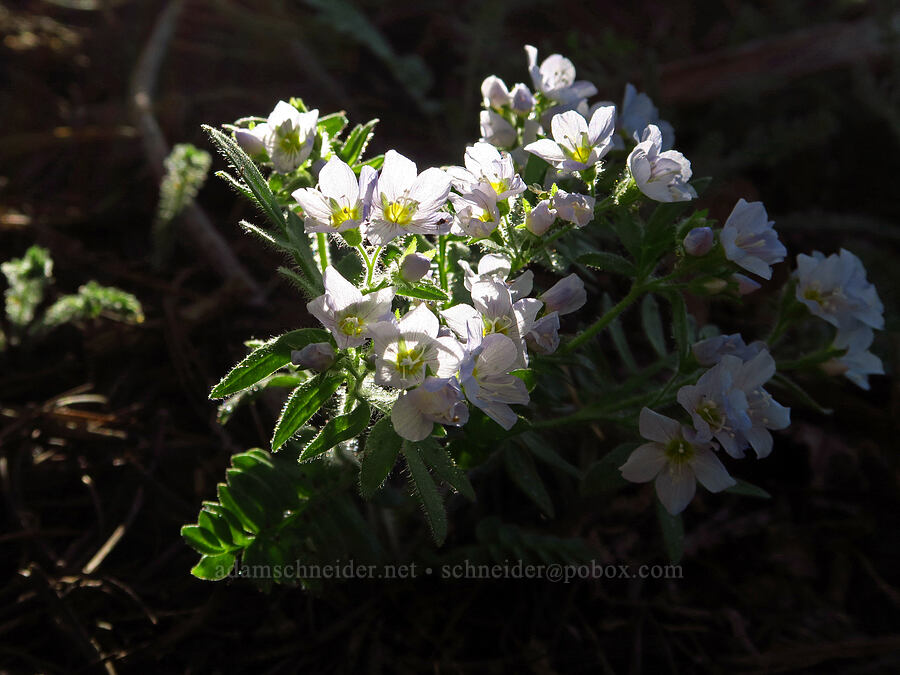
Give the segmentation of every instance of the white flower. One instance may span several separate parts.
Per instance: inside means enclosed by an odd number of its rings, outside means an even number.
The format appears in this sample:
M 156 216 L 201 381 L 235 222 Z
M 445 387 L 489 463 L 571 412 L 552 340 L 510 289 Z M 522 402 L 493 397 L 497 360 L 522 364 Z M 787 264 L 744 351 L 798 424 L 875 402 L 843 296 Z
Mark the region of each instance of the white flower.
M 591 82 L 575 80 L 576 73 L 575 68 L 570 60 L 558 54 L 553 54 L 548 57 L 538 66 L 537 61 L 537 49 L 530 45 L 525 46 L 528 63 L 528 67 L 534 88 L 548 99 L 565 103 L 583 100 L 597 93 L 596 87 Z
M 690 162 L 679 152 L 672 150 L 662 151 L 662 137 L 658 126 L 650 124 L 645 130 L 641 142 L 637 144 L 628 157 L 627 165 L 638 187 L 647 197 L 660 202 L 670 202 L 687 201 L 697 197 L 696 191 L 688 182 L 692 175 Z
M 375 383 L 388 387 L 405 389 L 421 384 L 430 370 L 442 378 L 454 374 L 459 366 L 458 348 L 454 345 L 447 346 L 446 342 L 456 342 L 451 338 L 438 338 L 439 324 L 437 317 L 424 304 L 420 304 L 397 322 L 392 320 L 375 323 L 370 329 L 373 337 L 375 360 Z
M 560 340 L 559 335 L 559 314 L 555 311 L 547 314 L 536 321 L 526 336 L 526 343 L 528 347 L 537 352 L 543 354 L 549 354 L 555 352 L 559 345 Z
M 644 93 L 639 93 L 633 85 L 628 83 L 626 87 L 619 120 L 620 126 L 626 133 L 636 141 L 640 140 L 639 136 L 648 125 L 653 124 L 659 128 L 662 136 L 661 149 L 666 151 L 674 146 L 674 131 L 671 124 L 659 118 L 659 113 L 649 96 Z
M 447 171 L 453 179 L 453 185 L 462 192 L 470 191 L 481 185 L 492 188 L 498 201 L 520 194 L 526 190 L 523 180 L 516 172 L 511 154 L 500 151 L 490 143 L 479 142 L 466 149 L 465 158 L 465 170 L 461 167 L 452 167 Z
M 741 197 L 723 226 L 720 236 L 725 252 L 726 258 L 736 263 L 743 268 L 765 279 L 771 279 L 772 273 L 771 265 L 783 261 L 787 251 L 780 241 L 773 227 L 774 222 L 769 220 L 764 205 L 760 202 L 747 202 Z
M 569 314 L 581 308 L 586 302 L 587 297 L 583 282 L 577 274 L 572 273 L 559 281 L 539 297 L 544 302 L 546 313 L 555 312 L 561 315 Z
M 633 482 L 648 482 L 655 479 L 656 494 L 665 508 L 673 515 L 681 513 L 695 496 L 697 480 L 709 491 L 715 493 L 736 485 L 736 481 L 730 476 L 715 454 L 708 438 L 698 437 L 693 430 L 673 420 L 644 407 L 640 413 L 639 428 L 641 436 L 651 442 L 640 446 L 633 451 L 626 462 L 620 469 L 624 478 Z
M 526 213 L 524 224 L 526 229 L 533 234 L 537 236 L 543 235 L 555 222 L 557 215 L 556 210 L 550 207 L 550 201 L 545 199 L 540 201 L 531 210 Z
M 372 325 L 391 317 L 391 305 L 394 295 L 394 288 L 386 288 L 364 296 L 361 292 L 340 275 L 334 267 L 328 265 L 324 274 L 325 293 L 307 304 L 307 309 L 314 316 L 333 334 L 338 347 L 343 349 L 362 345 L 369 336 Z
M 569 111 L 553 116 L 551 123 L 552 140 L 544 138 L 525 146 L 526 151 L 541 157 L 563 174 L 579 171 L 594 167 L 612 148 L 612 140 L 615 129 L 615 106 L 607 106 L 596 109 L 589 122 L 579 112 Z
M 700 365 L 710 367 L 715 365 L 726 355 L 733 355 L 744 361 L 748 361 L 767 348 L 763 341 L 758 340 L 747 345 L 739 333 L 728 335 L 718 335 L 695 343 L 692 347 L 692 352 Z
M 492 108 L 499 111 L 510 103 L 510 93 L 504 81 L 497 76 L 491 75 L 484 80 L 481 85 L 481 91 L 485 108 Z
M 308 158 L 313 148 L 318 117 L 318 110 L 301 113 L 293 106 L 280 100 L 266 121 L 265 146 L 277 172 L 286 173 L 294 170 Z
M 365 236 L 373 244 L 384 245 L 396 237 L 415 233 L 422 234 L 446 234 L 450 228 L 451 216 L 442 210 L 447 201 L 450 190 L 450 180 L 445 172 L 437 168 L 430 168 L 419 174 L 415 163 L 392 149 L 386 153 L 383 166 L 372 198 L 371 221 Z
M 559 188 L 551 200 L 553 208 L 560 219 L 573 223 L 580 228 L 588 224 L 593 218 L 596 201 L 595 198 L 577 193 L 569 193 Z
M 812 313 L 844 331 L 850 331 L 863 324 L 875 329 L 884 329 L 883 306 L 874 285 L 868 282 L 865 269 L 857 256 L 842 248 L 840 253 L 826 257 L 816 250 L 812 256 L 798 255 L 795 275 L 797 279 L 796 298 L 810 309 Z
M 868 374 L 884 375 L 883 365 L 880 359 L 868 350 L 874 340 L 874 332 L 867 326 L 862 325 L 850 331 L 838 331 L 833 344 L 835 348 L 847 350 L 846 354 L 822 366 L 830 374 L 843 374 L 855 384 L 865 390 L 869 390 Z
M 320 171 L 318 189 L 301 188 L 291 194 L 304 210 L 304 227 L 307 232 L 341 232 L 358 227 L 363 221 L 367 204 L 371 199 L 371 194 L 374 187 L 374 170 L 368 166 L 363 166 L 358 180 L 351 167 L 334 155 Z
M 507 121 L 504 117 L 492 110 L 482 110 L 479 117 L 481 138 L 483 141 L 500 148 L 510 148 L 516 145 L 518 140 L 518 134 L 514 126 Z
M 527 388 L 521 379 L 509 374 L 510 370 L 516 367 L 518 351 L 512 340 L 504 335 L 496 333 L 482 337 L 475 324 L 466 345 L 466 354 L 460 366 L 460 382 L 463 390 L 469 401 L 481 409 L 491 418 L 507 430 L 511 429 L 517 421 L 517 416 L 508 405 L 512 404 L 527 404 L 529 400 Z
M 392 407 L 391 420 L 395 431 L 403 438 L 413 441 L 423 440 L 431 434 L 435 422 L 443 425 L 462 426 L 468 421 L 469 412 L 459 384 L 455 377 L 443 378 L 428 376 L 420 386 L 402 393 Z
M 516 301 L 527 296 L 532 292 L 533 274 L 532 270 L 527 270 L 514 280 L 510 282 L 506 281 L 511 269 L 511 261 L 507 256 L 500 254 L 486 254 L 478 261 L 477 272 L 472 269 L 468 262 L 460 260 L 458 263 L 464 272 L 464 287 L 471 292 L 473 284 L 479 281 L 492 279 L 506 283 L 513 301 Z
M 455 217 L 452 228 L 453 233 L 479 239 L 490 236 L 500 223 L 500 217 L 496 194 L 490 186 L 478 183 L 471 190 L 462 195 L 452 193 L 448 196 L 455 210 Z

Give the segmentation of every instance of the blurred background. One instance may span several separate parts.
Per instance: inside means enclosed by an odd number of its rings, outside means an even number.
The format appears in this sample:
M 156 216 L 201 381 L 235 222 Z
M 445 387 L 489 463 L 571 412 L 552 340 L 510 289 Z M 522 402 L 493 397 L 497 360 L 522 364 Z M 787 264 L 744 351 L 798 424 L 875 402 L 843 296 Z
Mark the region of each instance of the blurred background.
M 213 493 L 232 453 L 265 443 L 272 420 L 264 407 L 244 411 L 225 431 L 217 425 L 208 389 L 244 352 L 243 341 L 310 324 L 302 298 L 273 273 L 281 259 L 238 231 L 237 221 L 256 215 L 213 176 L 199 192 L 196 211 L 175 223 L 174 247 L 164 266 L 150 264 L 163 158 L 176 142 L 212 150 L 199 126 L 269 113 L 277 100 L 298 96 L 324 113 L 345 109 L 353 123 L 380 118 L 370 155 L 395 148 L 424 166 L 461 163 L 465 145 L 477 139 L 481 80 L 488 75 L 529 83 L 523 44 L 568 56 L 605 99 L 620 102 L 626 81 L 649 93 L 676 131 L 676 147 L 691 160 L 695 176 L 714 177 L 699 205 L 722 222 L 738 198 L 763 200 L 791 254 L 848 248 L 861 257 L 886 306 L 887 329 L 873 345 L 890 375 L 898 363 L 900 216 L 897 158 L 900 147 L 900 7 L 892 0 L 656 1 L 495 0 L 483 2 L 304 0 L 25 0 L 0 3 L 0 261 L 19 256 L 34 242 L 51 250 L 56 287 L 69 293 L 90 278 L 129 291 L 142 302 L 146 319 L 140 326 L 94 321 L 57 330 L 40 343 L 0 353 L 0 472 L 6 513 L 0 547 L 0 672 L 536 672 L 773 672 L 884 673 L 900 671 L 900 553 L 898 549 L 898 385 L 889 377 L 873 377 L 869 393 L 835 380 L 815 391 L 831 416 L 796 408 L 792 428 L 779 436 L 773 456 L 744 475 L 773 494 L 772 501 L 730 499 L 689 510 L 684 581 L 599 581 L 560 585 L 515 581 L 340 583 L 315 594 L 280 588 L 266 596 L 247 584 L 203 583 L 188 575 L 195 558 L 177 532 Z M 547 529 L 587 537 L 609 562 L 651 560 L 658 535 L 650 509 L 631 492 L 611 500 L 560 495 L 559 517 Z M 198 217 L 219 232 L 257 290 L 250 294 L 195 236 Z M 730 332 L 755 322 L 767 305 L 751 302 L 739 311 L 717 308 L 716 320 Z M 573 444 L 597 443 L 590 434 L 573 434 Z

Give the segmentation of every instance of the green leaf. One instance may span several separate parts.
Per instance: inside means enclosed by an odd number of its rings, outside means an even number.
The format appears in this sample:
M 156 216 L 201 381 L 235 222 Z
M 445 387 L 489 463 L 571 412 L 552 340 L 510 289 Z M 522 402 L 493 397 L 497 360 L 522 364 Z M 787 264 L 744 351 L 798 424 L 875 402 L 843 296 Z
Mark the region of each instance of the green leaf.
M 610 272 L 632 278 L 636 276 L 636 268 L 632 263 L 623 257 L 614 253 L 597 251 L 579 256 L 578 262 L 601 271 Z
M 401 449 L 402 440 L 394 431 L 390 418 L 386 416 L 377 422 L 370 431 L 366 440 L 364 452 L 361 462 L 359 479 L 361 495 L 366 499 L 370 499 L 385 481 L 395 464 Z
M 688 318 L 687 309 L 683 298 L 681 294 L 677 292 L 672 292 L 667 294 L 670 303 L 672 308 L 672 326 L 673 336 L 677 346 L 680 360 L 683 360 L 689 356 L 692 342 L 690 322 Z
M 364 432 L 370 422 L 371 410 L 368 402 L 362 401 L 351 412 L 336 417 L 328 421 L 321 431 L 309 444 L 303 451 L 299 459 L 303 461 L 317 456 L 344 441 L 350 440 Z
M 219 501 L 226 511 L 234 515 L 239 522 L 242 529 L 255 535 L 261 530 L 261 523 L 251 517 L 252 513 L 248 514 L 236 500 L 232 493 L 231 489 L 228 485 L 220 483 L 217 487 L 217 494 Z
M 559 455 L 558 452 L 535 433 L 526 433 L 519 436 L 519 441 L 526 446 L 529 451 L 536 457 L 545 463 L 559 469 L 580 480 L 582 477 L 582 471 Z
M 352 166 L 357 163 L 362 156 L 369 142 L 374 134 L 374 129 L 379 120 L 375 118 L 364 125 L 357 125 L 348 135 L 341 148 L 337 150 L 337 154 L 343 161 Z
M 662 504 L 657 499 L 657 515 L 662 533 L 665 551 L 668 558 L 672 564 L 676 564 L 680 562 L 683 556 L 684 550 L 684 531 L 683 520 L 680 514 L 676 515 L 670 514 Z
M 237 171 L 240 179 L 244 181 L 248 189 L 252 194 L 256 203 L 270 221 L 280 231 L 284 229 L 285 222 L 281 207 L 266 181 L 253 161 L 240 147 L 233 139 L 214 128 L 203 124 L 203 128 L 220 151 L 229 161 Z
M 639 443 L 629 442 L 617 446 L 589 468 L 585 474 L 580 487 L 580 494 L 584 496 L 598 495 L 610 492 L 629 484 L 627 480 L 623 478 L 619 469 L 627 460 L 630 455 Z
M 536 184 L 543 185 L 544 177 L 550 164 L 536 155 L 529 153 L 523 177 L 525 184 L 529 186 Z
M 425 300 L 444 302 L 449 301 L 449 296 L 443 291 L 437 287 L 425 284 L 418 284 L 416 285 L 400 285 L 396 286 L 396 295 Z
M 476 501 L 476 494 L 465 472 L 456 465 L 448 450 L 432 439 L 428 439 L 414 444 L 417 448 L 426 464 L 431 467 L 435 475 L 471 501 Z
M 332 397 L 344 380 L 343 375 L 330 375 L 326 372 L 299 386 L 294 390 L 288 399 L 276 424 L 271 443 L 272 450 L 276 451 L 288 440 Z
M 616 349 L 623 363 L 632 374 L 638 373 L 638 367 L 633 356 L 619 318 L 618 317 L 609 323 L 608 327 L 608 331 Z M 613 305 L 612 301 L 608 294 L 604 292 L 602 303 L 604 313 L 609 311 Z
M 667 350 L 659 308 L 658 304 L 652 295 L 648 294 L 644 298 L 641 309 L 642 315 L 642 323 L 644 331 L 654 350 L 659 356 L 664 357 L 667 355 Z
M 740 479 L 736 479 L 736 485 L 725 489 L 724 492 L 745 496 L 754 497 L 764 499 L 771 499 L 771 494 L 765 490 L 755 485 Z
M 336 112 L 318 118 L 317 126 L 320 130 L 326 133 L 331 139 L 335 139 L 346 127 L 349 122 L 344 112 Z
M 622 244 L 631 256 L 637 260 L 640 259 L 641 251 L 641 244 L 644 234 L 643 226 L 636 218 L 627 213 L 618 213 L 616 218 L 611 219 L 610 224 Z
M 517 369 L 510 372 L 510 374 L 520 379 L 524 382 L 529 393 L 533 391 L 537 384 L 537 377 L 533 370 L 529 369 Z
M 552 501 L 536 468 L 530 453 L 519 447 L 511 446 L 504 453 L 504 460 L 508 475 L 522 491 L 527 496 L 549 517 L 554 517 L 554 509 Z
M 236 559 L 235 555 L 231 553 L 223 553 L 218 555 L 203 555 L 197 565 L 191 569 L 191 574 L 200 579 L 211 581 L 218 581 L 228 577 L 232 570 Z
M 674 248 L 675 220 L 688 206 L 687 202 L 660 203 L 654 211 L 646 226 L 641 246 L 641 267 L 649 270 L 663 253 Z
M 208 509 L 202 509 L 198 515 L 198 526 L 210 533 L 217 540 L 220 550 L 229 551 L 237 547 L 227 521 L 223 517 Z
M 290 362 L 292 350 L 301 349 L 309 344 L 320 342 L 332 342 L 329 331 L 315 328 L 307 328 L 293 331 L 268 341 L 253 351 L 233 368 L 212 390 L 210 394 L 211 399 L 223 398 L 252 386 Z
M 186 525 L 181 528 L 181 535 L 189 545 L 201 554 L 212 555 L 217 555 L 226 550 L 217 537 L 211 532 L 197 525 Z
M 353 165 L 354 172 L 358 174 L 363 166 L 369 166 L 376 170 L 380 170 L 382 168 L 384 161 L 384 154 L 380 154 L 365 161 L 357 163 Z
M 414 445 L 404 442 L 403 451 L 410 473 L 412 487 L 422 506 L 435 542 L 439 547 L 444 541 L 447 534 L 447 520 L 442 498 L 433 479 L 429 473 L 418 450 Z

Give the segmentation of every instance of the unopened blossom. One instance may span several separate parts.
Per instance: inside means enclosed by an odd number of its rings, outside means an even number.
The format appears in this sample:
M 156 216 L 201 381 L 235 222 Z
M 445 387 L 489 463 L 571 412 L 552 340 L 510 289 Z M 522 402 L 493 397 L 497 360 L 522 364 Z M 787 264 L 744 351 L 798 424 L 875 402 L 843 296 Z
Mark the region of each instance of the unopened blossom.
M 559 330 L 560 324 L 559 319 L 559 315 L 555 310 L 536 320 L 531 329 L 526 335 L 526 344 L 532 350 L 542 354 L 550 354 L 556 351 L 560 343 Z
M 577 193 L 569 193 L 559 188 L 551 200 L 552 207 L 556 212 L 557 217 L 565 221 L 573 223 L 580 228 L 590 223 L 593 218 L 596 201 L 593 197 Z
M 438 340 L 439 324 L 437 317 L 423 303 L 398 320 L 388 320 L 374 324 L 370 329 L 373 337 L 375 360 L 375 381 L 382 386 L 405 389 L 415 386 L 423 382 L 429 370 L 441 377 L 452 375 L 458 369 L 459 359 L 456 347 L 447 348 Z
M 396 237 L 411 234 L 446 234 L 450 228 L 450 215 L 442 210 L 446 203 L 450 192 L 450 180 L 445 172 L 437 168 L 430 168 L 419 174 L 415 163 L 394 150 L 388 150 L 372 198 L 371 221 L 366 231 L 366 238 L 375 245 L 384 245 Z
M 866 325 L 875 329 L 884 329 L 883 306 L 876 289 L 867 279 L 865 269 L 858 257 L 843 248 L 840 253 L 827 256 L 816 250 L 811 257 L 803 254 L 798 255 L 795 276 L 797 280 L 796 297 L 809 308 L 810 312 L 846 332 L 860 325 Z
M 713 248 L 715 241 L 715 237 L 712 229 L 708 227 L 697 227 L 690 230 L 683 240 L 684 249 L 687 254 L 692 256 L 699 257 L 705 255 Z
M 509 153 L 500 151 L 489 142 L 478 142 L 467 148 L 465 155 L 465 168 L 455 166 L 448 170 L 448 174 L 452 177 L 454 186 L 463 193 L 473 190 L 479 185 L 489 187 L 493 190 L 498 201 L 523 193 L 526 189 L 524 182 L 516 172 L 513 160 Z
M 555 312 L 561 315 L 569 314 L 578 310 L 586 303 L 587 295 L 584 287 L 584 283 L 577 274 L 573 273 L 560 280 L 540 296 L 544 304 L 544 308 L 547 313 Z
M 662 137 L 659 128 L 651 123 L 644 131 L 642 138 L 629 155 L 627 159 L 628 168 L 641 192 L 651 199 L 661 202 L 672 202 L 687 201 L 697 197 L 696 191 L 688 182 L 692 175 L 690 162 L 679 152 L 672 150 L 662 151 Z
M 293 106 L 283 101 L 279 101 L 265 123 L 265 131 L 259 130 L 260 125 L 253 130 L 258 134 L 263 134 L 267 152 L 277 172 L 286 173 L 294 170 L 308 158 L 313 148 L 318 117 L 318 110 L 301 113 Z
M 455 210 L 455 217 L 452 227 L 453 233 L 467 236 L 478 239 L 490 236 L 500 223 L 500 217 L 496 194 L 491 187 L 483 184 L 478 184 L 462 195 L 452 193 L 448 196 Z
M 519 349 L 510 338 L 500 333 L 493 333 L 482 337 L 476 322 L 469 334 L 459 372 L 460 383 L 467 399 L 506 430 L 512 429 L 518 419 L 510 404 L 527 404 L 530 399 L 524 382 L 519 378 L 510 374 L 510 370 L 518 368 Z
M 747 270 L 765 279 L 771 279 L 772 273 L 771 265 L 782 262 L 787 252 L 785 247 L 779 240 L 762 202 L 748 202 L 740 198 L 726 221 L 720 234 L 720 238 L 727 258 Z
M 715 446 L 709 442 L 709 437 L 700 436 L 693 430 L 668 417 L 659 414 L 645 407 L 640 413 L 639 428 L 642 437 L 651 442 L 640 446 L 634 450 L 620 470 L 626 480 L 641 483 L 654 480 L 656 493 L 660 501 L 669 513 L 675 515 L 683 511 L 695 495 L 697 481 L 714 494 L 737 484 L 731 477 L 714 452 Z
M 413 253 L 404 257 L 400 265 L 400 275 L 403 280 L 412 283 L 418 281 L 430 271 L 431 267 L 431 260 L 422 254 L 417 253 Z
M 318 188 L 300 188 L 291 194 L 303 209 L 304 227 L 307 232 L 341 232 L 359 227 L 365 216 L 365 206 L 370 201 L 374 184 L 374 169 L 368 166 L 363 166 L 358 179 L 348 164 L 334 155 L 320 171 Z
M 589 98 L 597 93 L 597 89 L 592 83 L 585 81 L 575 81 L 576 71 L 572 61 L 558 54 L 552 54 L 542 61 L 540 65 L 537 64 L 538 53 L 536 47 L 525 45 L 529 72 L 535 91 L 539 92 L 548 99 L 565 103 L 578 101 Z
M 615 119 L 616 111 L 614 106 L 607 106 L 596 109 L 589 122 L 578 111 L 569 111 L 553 116 L 551 123 L 552 140 L 548 138 L 540 139 L 525 146 L 525 150 L 542 158 L 564 174 L 592 168 L 612 149 L 612 139 L 615 129 Z
M 789 424 L 789 410 L 773 400 L 763 386 L 775 373 L 775 362 L 767 350 L 763 350 L 746 363 L 736 356 L 726 355 L 700 378 L 696 385 L 686 385 L 678 391 L 677 400 L 691 415 L 695 427 L 700 435 L 710 435 L 716 438 L 729 455 L 738 458 L 743 457 L 746 447 L 752 447 L 760 459 L 771 453 L 773 442 L 769 430 L 786 428 Z
M 479 117 L 481 138 L 484 141 L 499 148 L 512 148 L 517 144 L 518 138 L 518 133 L 513 125 L 508 122 L 503 116 L 492 110 L 482 110 Z
M 549 200 L 544 199 L 539 202 L 526 213 L 524 223 L 526 229 L 536 236 L 540 236 L 550 229 L 555 222 L 557 215 L 556 210 L 551 208 Z
M 324 275 L 325 293 L 308 303 L 307 309 L 314 316 L 332 333 L 339 348 L 344 349 L 362 345 L 369 336 L 372 324 L 391 318 L 391 305 L 394 295 L 394 288 L 385 288 L 364 296 L 357 288 L 344 279 L 334 267 L 327 266 Z
M 672 148 L 674 144 L 674 130 L 670 123 L 659 118 L 659 112 L 650 97 L 636 89 L 633 84 L 627 83 L 623 102 L 620 110 L 619 125 L 625 131 L 626 135 L 638 141 L 645 128 L 651 124 L 656 125 L 659 129 L 662 137 L 661 150 L 667 150 Z
M 335 357 L 335 353 L 333 347 L 327 342 L 311 343 L 299 350 L 293 350 L 291 353 L 291 362 L 301 368 L 321 372 L 327 370 L 334 363 Z
M 536 101 L 534 96 L 525 84 L 521 83 L 517 83 L 510 92 L 509 97 L 509 105 L 513 112 L 520 116 L 529 114 L 534 108 Z
M 868 380 L 868 375 L 884 375 L 883 364 L 879 357 L 869 351 L 874 338 L 874 334 L 871 328 L 862 324 L 854 329 L 847 331 L 838 331 L 833 344 L 835 348 L 847 350 L 846 354 L 823 365 L 823 369 L 830 374 L 842 374 L 862 389 L 869 390 L 870 386 Z
M 492 75 L 485 78 L 481 85 L 481 90 L 484 106 L 499 111 L 510 104 L 510 92 L 503 80 L 496 76 Z
M 443 378 L 428 376 L 419 386 L 403 392 L 394 404 L 391 414 L 392 425 L 399 436 L 411 441 L 419 441 L 428 437 L 432 432 L 434 423 L 452 426 L 462 426 L 468 421 L 469 411 L 460 386 L 455 377 Z
M 747 276 L 739 273 L 735 273 L 730 276 L 732 281 L 737 284 L 737 288 L 739 295 L 747 295 L 754 292 L 760 288 L 761 288 L 761 284 Z
M 692 347 L 692 353 L 700 365 L 710 367 L 715 365 L 726 355 L 736 356 L 743 361 L 748 361 L 767 348 L 763 341 L 757 340 L 747 345 L 741 335 L 737 334 L 714 336 L 695 343 Z
M 508 257 L 502 254 L 485 254 L 478 262 L 477 271 L 472 269 L 467 261 L 460 260 L 458 264 L 464 270 L 464 287 L 471 292 L 473 284 L 481 280 L 488 280 L 493 279 L 504 282 L 509 290 L 513 302 L 525 297 L 531 293 L 533 281 L 533 274 L 532 270 L 527 270 L 514 280 L 507 281 L 512 266 L 511 261 Z
M 234 131 L 235 139 L 241 148 L 245 152 L 252 157 L 263 155 L 266 151 L 265 138 L 269 131 L 267 124 L 258 124 L 252 129 L 241 128 Z

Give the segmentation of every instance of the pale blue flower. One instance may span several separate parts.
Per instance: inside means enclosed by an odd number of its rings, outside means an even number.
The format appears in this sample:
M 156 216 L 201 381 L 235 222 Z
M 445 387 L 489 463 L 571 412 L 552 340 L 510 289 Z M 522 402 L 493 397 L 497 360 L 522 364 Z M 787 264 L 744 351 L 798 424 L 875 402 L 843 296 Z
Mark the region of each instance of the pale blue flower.
M 301 368 L 321 372 L 327 370 L 334 363 L 335 357 L 335 353 L 333 347 L 327 342 L 309 344 L 299 350 L 293 350 L 291 353 L 291 362 Z
M 513 281 L 507 281 L 512 266 L 509 258 L 502 254 L 486 254 L 479 260 L 477 271 L 473 270 L 467 261 L 460 260 L 458 264 L 464 270 L 464 287 L 471 292 L 473 283 L 483 280 L 497 280 L 505 283 L 510 292 L 511 300 L 516 301 L 527 296 L 531 293 L 533 281 L 533 274 L 532 270 L 527 270 Z
M 551 204 L 556 213 L 557 217 L 565 221 L 573 223 L 580 228 L 590 223 L 593 218 L 596 201 L 593 197 L 577 193 L 569 193 L 559 188 L 552 197 Z
M 713 231 L 710 227 L 697 227 L 690 230 L 683 240 L 684 249 L 686 254 L 696 257 L 700 257 L 707 254 L 713 248 L 715 241 L 715 237 Z
M 566 174 L 594 167 L 612 148 L 612 139 L 615 128 L 615 106 L 607 106 L 596 109 L 589 122 L 578 111 L 569 111 L 553 116 L 551 123 L 552 140 L 548 138 L 538 140 L 525 146 L 525 150 L 545 160 L 562 173 Z
M 417 253 L 413 253 L 404 257 L 400 265 L 400 275 L 402 279 L 410 283 L 413 283 L 423 278 L 431 269 L 431 260 L 422 254 Z
M 540 92 L 547 99 L 564 103 L 581 101 L 598 93 L 596 88 L 591 82 L 575 80 L 576 73 L 575 68 L 570 60 L 558 54 L 553 54 L 548 57 L 538 66 L 537 61 L 538 50 L 530 45 L 525 46 L 529 71 L 535 91 Z
M 827 256 L 816 250 L 811 257 L 803 254 L 798 255 L 795 276 L 797 280 L 796 296 L 799 301 L 805 304 L 812 313 L 845 332 L 851 331 L 861 324 L 877 329 L 884 328 L 883 306 L 876 289 L 867 279 L 865 269 L 858 257 L 842 248 L 840 253 Z
M 560 343 L 559 331 L 560 325 L 558 312 L 554 311 L 547 314 L 535 321 L 531 329 L 526 336 L 526 344 L 532 350 L 542 354 L 550 354 L 556 351 Z
M 415 163 L 394 150 L 390 150 L 386 153 L 383 166 L 372 198 L 371 223 L 364 236 L 373 244 L 384 245 L 396 237 L 411 234 L 444 234 L 449 233 L 451 218 L 443 209 L 447 202 L 451 186 L 449 176 L 439 168 L 430 168 L 419 174 Z
M 727 258 L 747 270 L 765 279 L 771 279 L 772 273 L 771 265 L 782 262 L 787 252 L 773 227 L 774 222 L 769 220 L 764 205 L 760 202 L 748 202 L 740 198 L 726 221 L 720 234 L 720 238 Z
M 697 197 L 696 191 L 688 182 L 692 175 L 690 162 L 679 152 L 672 150 L 662 151 L 662 137 L 658 126 L 650 124 L 644 131 L 641 142 L 637 144 L 627 158 L 627 165 L 638 187 L 647 197 L 660 202 L 671 202 L 688 201 Z
M 451 193 L 448 197 L 454 208 L 455 214 L 451 229 L 454 234 L 469 236 L 475 239 L 481 239 L 490 236 L 500 223 L 500 216 L 496 192 L 488 185 L 479 183 L 462 195 Z
M 318 188 L 300 188 L 291 194 L 303 209 L 304 227 L 307 232 L 341 232 L 359 227 L 365 216 L 365 206 L 370 202 L 374 185 L 374 168 L 363 166 L 358 179 L 350 166 L 334 155 L 322 169 L 319 175 Z
M 538 298 L 544 302 L 544 311 L 548 313 L 555 312 L 562 316 L 579 310 L 586 302 L 587 297 L 583 282 L 577 274 L 573 273 L 560 280 Z
M 700 365 L 710 367 L 715 365 L 726 355 L 736 356 L 743 361 L 748 361 L 767 348 L 766 344 L 762 341 L 758 340 L 747 345 L 740 334 L 733 334 L 729 335 L 718 335 L 695 343 L 692 347 L 693 354 Z
M 451 176 L 454 187 L 463 193 L 469 192 L 480 186 L 494 190 L 497 202 L 522 193 L 527 189 L 524 182 L 515 169 L 512 157 L 509 153 L 500 151 L 488 142 L 479 142 L 466 149 L 464 167 L 452 167 L 446 171 Z
M 867 326 L 861 325 L 851 331 L 838 331 L 833 344 L 835 348 L 847 350 L 846 354 L 826 364 L 823 368 L 830 374 L 842 374 L 862 389 L 869 390 L 870 386 L 868 380 L 868 375 L 884 375 L 883 364 L 879 357 L 868 351 L 874 339 L 874 332 Z
M 512 148 L 518 143 L 518 134 L 514 126 L 507 121 L 504 117 L 493 110 L 481 110 L 479 118 L 480 126 L 481 140 L 499 148 Z
M 637 142 L 646 127 L 651 124 L 659 128 L 661 135 L 661 150 L 670 150 L 674 144 L 674 130 L 670 123 L 659 118 L 659 111 L 649 96 L 638 91 L 632 84 L 627 83 L 619 119 L 619 125 L 629 137 L 633 138 Z
M 731 477 L 714 452 L 715 445 L 710 442 L 709 436 L 698 435 L 696 431 L 645 407 L 640 413 L 639 428 L 641 436 L 651 442 L 639 446 L 633 451 L 626 462 L 619 469 L 626 480 L 641 483 L 655 480 L 655 491 L 662 505 L 673 515 L 682 512 L 694 497 L 698 480 L 709 491 L 715 493 L 736 485 L 736 481 Z
M 551 208 L 549 200 L 544 199 L 540 201 L 525 214 L 525 219 L 524 224 L 526 229 L 533 234 L 537 236 L 541 236 L 552 227 L 556 220 L 557 214 L 555 209 Z
M 428 437 L 432 432 L 434 423 L 452 426 L 462 426 L 468 421 L 469 413 L 461 388 L 455 377 L 443 378 L 428 376 L 419 387 L 403 392 L 394 404 L 391 414 L 392 426 L 401 437 L 411 441 L 419 441 Z
M 460 382 L 467 399 L 506 430 L 511 429 L 516 423 L 518 418 L 514 411 L 510 408 L 510 404 L 527 404 L 530 398 L 524 382 L 519 378 L 510 374 L 510 370 L 516 368 L 519 354 L 517 347 L 508 336 L 498 333 L 487 334 L 483 339 L 476 322 L 468 336 L 465 355 L 459 370 Z
M 334 267 L 328 266 L 323 274 L 325 293 L 307 304 L 307 310 L 314 316 L 332 333 L 339 348 L 343 349 L 362 345 L 371 334 L 371 325 L 390 318 L 394 289 L 389 287 L 363 296 L 361 292 L 340 275 Z

